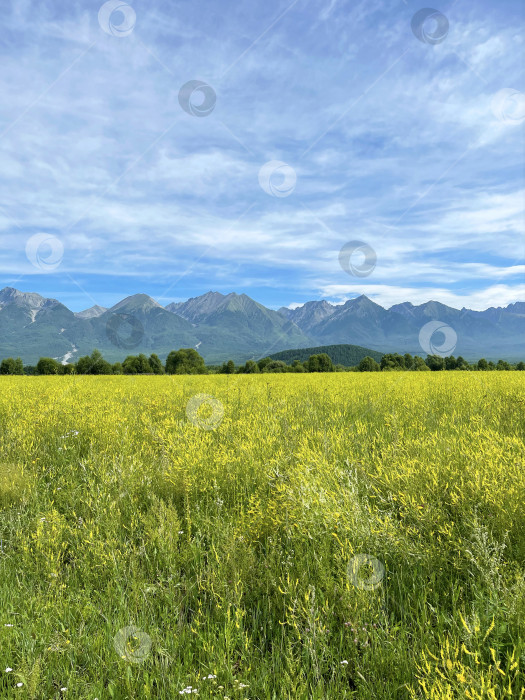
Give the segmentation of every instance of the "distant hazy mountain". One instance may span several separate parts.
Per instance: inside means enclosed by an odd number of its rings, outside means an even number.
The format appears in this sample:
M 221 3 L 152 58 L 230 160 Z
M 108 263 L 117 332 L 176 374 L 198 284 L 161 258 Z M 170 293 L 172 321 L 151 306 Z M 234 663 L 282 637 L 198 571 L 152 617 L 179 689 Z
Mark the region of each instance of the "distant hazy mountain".
M 166 309 L 183 317 L 193 322 L 201 321 L 204 317 L 212 313 L 225 302 L 227 303 L 230 297 L 237 297 L 234 293 L 226 295 L 216 292 L 209 292 L 198 297 L 191 298 L 185 302 L 167 304 Z
M 96 305 L 81 312 L 74 313 L 76 317 L 85 319 L 96 318 L 104 313 L 109 309 Z
M 438 321 L 452 329 L 456 342 L 450 354 L 459 355 L 471 360 L 483 357 L 494 360 L 503 359 L 513 361 L 525 358 L 525 302 L 517 302 L 504 308 L 491 308 L 481 312 L 465 309 L 460 310 L 432 301 L 416 306 L 408 302 L 397 304 L 386 310 L 363 295 L 340 305 L 331 305 L 334 311 L 329 314 L 323 306 L 325 316 L 316 323 L 311 321 L 311 314 L 305 314 L 304 309 L 307 305 L 293 310 L 280 311 L 321 344 L 338 344 L 350 342 L 384 352 L 407 352 L 423 356 L 427 354 L 420 343 L 420 331 L 429 322 Z M 432 337 L 435 348 L 443 344 L 443 335 L 437 330 Z M 327 302 L 313 302 L 317 304 L 327 304 Z
M 306 332 L 330 316 L 336 311 L 337 307 L 323 300 L 324 301 L 313 301 L 305 303 L 304 305 L 293 310 L 283 307 L 279 308 L 279 312 L 290 320 L 292 320 Z
M 139 294 L 128 297 L 109 309 L 96 306 L 74 314 L 58 301 L 44 298 L 37 294 L 23 293 L 11 288 L 6 288 L 0 292 L 0 357 L 19 356 L 27 363 L 34 363 L 42 356 L 50 356 L 65 361 L 74 361 L 97 347 L 109 361 L 123 360 L 126 355 L 156 352 L 163 360 L 169 351 L 183 347 L 196 347 L 209 364 L 218 363 L 231 358 L 237 362 L 266 355 L 273 351 L 311 345 L 311 340 L 294 323 L 251 299 L 246 295 L 210 293 L 180 304 L 170 304 L 166 309 L 148 295 Z
M 27 363 L 35 363 L 41 355 L 72 362 L 97 346 L 110 361 L 122 360 L 127 354 L 156 352 L 163 360 L 170 350 L 185 347 L 196 347 L 210 365 L 232 358 L 236 362 L 275 354 L 283 350 L 331 345 L 357 345 L 380 352 L 408 352 L 425 356 L 427 351 L 420 345 L 420 330 L 431 321 L 452 328 L 456 343 L 450 354 L 461 355 L 470 360 L 481 358 L 514 360 L 525 359 L 525 302 L 517 302 L 504 308 L 491 308 L 484 311 L 458 310 L 433 301 L 416 306 L 408 302 L 386 309 L 362 295 L 337 306 L 323 300 L 309 302 L 295 309 L 271 310 L 244 294 L 209 292 L 201 296 L 163 307 L 148 295 L 138 294 L 128 297 L 109 309 L 97 306 L 75 314 L 57 300 L 8 288 L 0 290 L 0 358 L 19 355 Z M 432 342 L 439 347 L 443 337 L 438 329 Z
M 199 350 L 204 357 L 212 355 L 212 348 L 222 347 L 229 357 L 237 356 L 246 359 L 259 357 L 261 353 L 267 355 L 271 352 L 292 347 L 303 347 L 311 345 L 311 339 L 293 322 L 287 319 L 277 312 L 269 309 L 244 294 L 238 295 L 234 293 L 223 295 L 217 292 L 211 292 L 179 304 L 170 304 L 166 308 L 192 323 L 201 342 Z
M 19 356 L 26 362 L 32 362 L 42 355 L 70 359 L 74 356 L 76 346 L 91 347 L 93 335 L 90 320 L 78 319 L 73 312 L 56 300 L 44 298 L 37 294 L 20 292 L 11 288 L 6 288 L 0 291 L 0 357 Z
M 404 349 L 410 338 L 410 325 L 401 314 L 391 313 L 365 296 L 361 296 L 335 308 L 334 313 L 310 328 L 310 334 L 324 344 L 338 344 L 348 342 L 378 350 L 399 348 Z

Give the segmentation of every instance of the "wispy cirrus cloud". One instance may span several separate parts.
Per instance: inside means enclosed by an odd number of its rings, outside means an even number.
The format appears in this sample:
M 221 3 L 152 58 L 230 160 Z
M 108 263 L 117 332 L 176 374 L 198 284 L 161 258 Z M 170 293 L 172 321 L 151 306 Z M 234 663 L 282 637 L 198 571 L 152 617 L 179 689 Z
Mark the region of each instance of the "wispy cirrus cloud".
M 294 299 L 364 293 L 387 302 L 438 300 L 501 303 L 523 298 L 524 223 L 523 132 L 519 92 L 525 92 L 520 25 L 525 11 L 514 3 L 447 4 L 442 10 L 450 23 L 447 37 L 434 46 L 418 41 L 409 26 L 417 5 L 333 0 L 321 8 L 307 0 L 269 3 L 248 9 L 228 2 L 173 5 L 163 0 L 133 3 L 137 24 L 127 37 L 109 36 L 98 24 L 98 5 L 79 0 L 69 3 L 10 0 L 0 22 L 3 26 L 0 125 L 0 179 L 4 195 L 0 211 L 0 271 L 5 284 L 21 276 L 20 287 L 45 293 L 52 288 L 78 309 L 83 306 L 70 279 L 75 278 L 103 306 L 127 280 L 125 291 L 183 298 L 212 289 L 244 291 L 266 304 L 283 305 Z M 25 257 L 25 240 L 41 229 L 58 237 L 64 245 L 64 261 L 52 275 L 42 275 Z M 378 263 L 370 277 L 352 280 L 340 268 L 337 252 L 348 240 L 363 240 L 375 249 Z M 207 118 L 195 118 L 180 109 L 178 89 L 193 78 L 209 82 L 218 99 Z M 261 189 L 258 179 L 260 167 L 271 159 L 289 163 L 297 178 L 289 197 L 271 197 Z M 508 105 L 493 101 L 505 87 L 519 91 Z

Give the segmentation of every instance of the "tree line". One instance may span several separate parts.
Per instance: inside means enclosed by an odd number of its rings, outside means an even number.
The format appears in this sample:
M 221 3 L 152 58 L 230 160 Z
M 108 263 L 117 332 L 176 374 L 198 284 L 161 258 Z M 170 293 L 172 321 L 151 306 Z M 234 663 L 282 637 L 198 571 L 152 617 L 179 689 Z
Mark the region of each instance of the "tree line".
M 366 372 L 381 371 L 444 371 L 457 370 L 464 371 L 525 370 L 525 363 L 521 361 L 513 365 L 501 359 L 496 363 L 482 359 L 470 365 L 463 357 L 429 355 L 424 359 L 418 355 L 391 353 L 385 354 L 379 363 L 371 357 L 365 357 L 355 367 L 348 367 L 334 363 L 326 352 L 312 355 L 305 361 L 294 360 L 290 366 L 282 361 L 267 357 L 257 360 L 249 360 L 243 365 L 236 365 L 232 359 L 219 366 L 206 366 L 204 359 L 195 349 L 190 348 L 169 352 L 164 365 L 157 354 L 152 353 L 149 357 L 144 354 L 127 356 L 123 362 L 110 363 L 104 359 L 101 352 L 96 349 L 89 355 L 79 358 L 76 363 L 62 364 L 54 358 L 41 357 L 36 366 L 24 366 L 20 358 L 6 358 L 0 364 L 0 375 L 58 375 L 79 374 L 102 375 L 125 374 L 222 374 L 293 373 L 352 371 Z
M 452 370 L 471 371 L 512 370 L 525 370 L 525 363 L 521 361 L 515 364 L 499 359 L 496 364 L 483 358 L 474 363 L 470 363 L 460 356 L 456 358 L 452 356 L 443 357 L 436 355 L 429 355 L 424 359 L 419 356 L 413 356 L 408 353 L 401 355 L 397 353 L 384 354 L 379 364 L 370 357 L 365 357 L 355 369 L 359 371 L 447 371 Z

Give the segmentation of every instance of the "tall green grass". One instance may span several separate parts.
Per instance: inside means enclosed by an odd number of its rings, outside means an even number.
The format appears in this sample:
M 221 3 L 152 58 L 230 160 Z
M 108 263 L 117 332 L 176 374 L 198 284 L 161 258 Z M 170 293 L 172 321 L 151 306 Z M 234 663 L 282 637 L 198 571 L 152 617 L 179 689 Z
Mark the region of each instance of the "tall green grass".
M 457 373 L 426 373 L 178 377 L 3 377 L 0 384 L 0 697 L 9 698 L 139 699 L 180 697 L 273 699 L 524 698 L 525 635 L 525 379 L 518 373 Z M 188 402 L 201 393 L 217 400 L 188 413 Z

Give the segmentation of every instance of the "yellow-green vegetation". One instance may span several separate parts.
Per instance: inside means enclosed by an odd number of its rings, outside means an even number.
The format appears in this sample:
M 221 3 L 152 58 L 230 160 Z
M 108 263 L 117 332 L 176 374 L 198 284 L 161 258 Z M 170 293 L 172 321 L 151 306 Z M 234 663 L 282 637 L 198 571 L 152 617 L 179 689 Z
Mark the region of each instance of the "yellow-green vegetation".
M 300 699 L 524 698 L 525 636 L 525 375 L 519 372 L 377 373 L 373 374 L 119 377 L 2 377 L 0 383 L 0 694 L 2 698 L 171 699 L 187 694 L 205 698 Z M 201 394 L 213 396 L 199 407 Z

